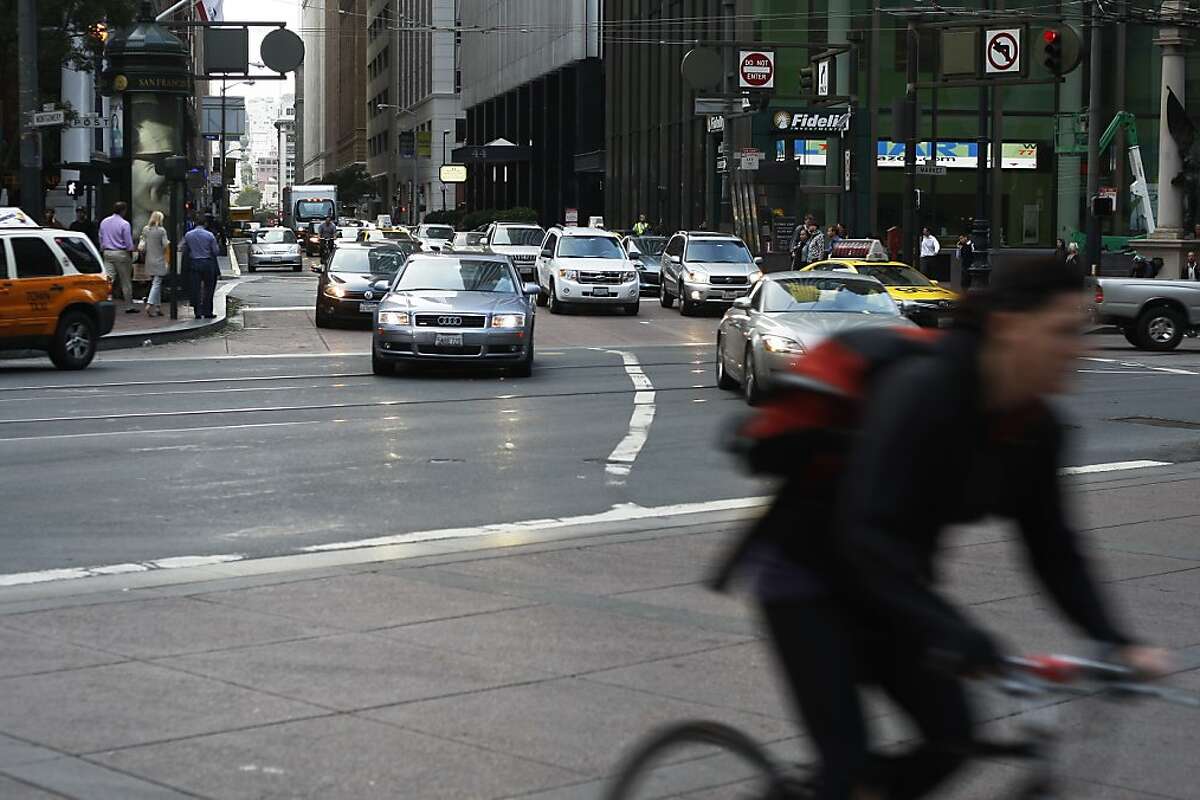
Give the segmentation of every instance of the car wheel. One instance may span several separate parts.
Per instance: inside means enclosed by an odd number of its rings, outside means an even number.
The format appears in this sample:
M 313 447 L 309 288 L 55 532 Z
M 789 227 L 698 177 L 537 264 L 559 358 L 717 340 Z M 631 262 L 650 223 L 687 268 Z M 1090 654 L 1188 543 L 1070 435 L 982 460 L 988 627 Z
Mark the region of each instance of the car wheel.
M 516 366 L 510 369 L 510 374 L 515 377 L 528 378 L 532 376 L 534 363 L 534 341 L 531 334 L 525 358 Z
M 1185 321 L 1179 312 L 1169 306 L 1158 306 L 1146 310 L 1140 315 L 1135 325 L 1135 336 L 1140 342 L 1136 345 L 1142 349 L 1156 351 L 1165 351 L 1175 349 L 1182 340 L 1185 332 Z
M 659 295 L 660 305 L 664 308 L 672 308 L 674 304 L 674 299 L 669 293 L 666 286 L 665 280 L 660 280 Z
M 555 286 L 552 282 L 549 288 L 548 297 L 549 312 L 553 314 L 561 314 L 566 313 L 568 307 L 567 304 L 558 298 Z
M 717 343 L 715 363 L 715 372 L 717 385 L 720 390 L 733 390 L 737 388 L 738 384 L 728 373 L 724 361 L 724 337 L 719 334 Z
M 638 315 L 640 308 L 640 300 L 633 303 L 625 305 L 624 309 L 625 315 L 634 316 Z
M 315 326 L 318 328 L 328 328 L 332 327 L 332 321 L 327 313 L 322 312 L 322 311 L 318 305 L 315 312 Z
M 748 346 L 746 350 L 743 370 L 744 374 L 742 383 L 743 395 L 748 405 L 756 405 L 762 400 L 762 392 L 757 377 L 752 346 Z
M 372 370 L 374 375 L 381 376 L 387 376 L 396 374 L 393 364 L 381 358 L 373 352 L 372 355 Z
M 251 273 L 255 273 L 257 270 L 257 266 L 252 263 L 248 265 L 248 271 Z
M 692 316 L 695 312 L 695 306 L 681 294 L 679 298 L 679 312 L 681 316 Z
M 52 362 L 57 368 L 67 370 L 78 370 L 87 367 L 94 357 L 98 343 L 97 328 L 92 319 L 82 311 L 68 311 L 60 318 L 49 354 Z
M 539 291 L 536 297 L 536 305 L 540 307 L 544 307 L 548 304 L 549 296 L 544 290 L 542 290 L 539 283 Z

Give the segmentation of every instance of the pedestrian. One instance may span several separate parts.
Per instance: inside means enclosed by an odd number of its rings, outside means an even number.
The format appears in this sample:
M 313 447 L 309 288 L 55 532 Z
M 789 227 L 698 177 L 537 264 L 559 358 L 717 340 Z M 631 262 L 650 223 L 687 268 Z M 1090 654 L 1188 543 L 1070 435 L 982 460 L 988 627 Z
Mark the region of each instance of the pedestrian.
M 47 228 L 62 229 L 64 227 L 57 218 L 56 211 L 52 208 L 47 208 L 44 213 L 44 218 L 43 227 Z
M 218 258 L 220 251 L 216 236 L 207 228 L 215 222 L 211 215 L 198 223 L 196 227 L 185 235 L 181 249 L 190 256 L 190 289 L 195 319 L 214 319 L 213 299 L 219 274 Z
M 1057 238 L 1055 244 L 1055 256 L 1056 260 L 1065 262 L 1067 255 L 1067 250 L 1065 241 L 1061 238 Z
M 809 236 L 807 228 L 801 225 L 794 233 L 790 245 L 790 251 L 792 258 L 792 270 L 798 270 L 802 269 L 807 265 L 806 252 Z
M 703 219 L 700 223 L 698 230 L 703 231 L 708 231 L 708 223 L 707 219 Z M 661 224 L 660 227 L 661 230 Z
M 170 242 L 163 224 L 164 214 L 160 211 L 155 211 L 150 215 L 148 223 L 141 233 L 138 249 L 142 256 L 144 274 L 152 281 L 146 301 L 146 316 L 163 316 L 160 305 L 163 279 L 167 272 L 166 249 Z
M 76 220 L 72 222 L 69 229 L 72 231 L 81 233 L 98 246 L 97 229 L 96 224 L 90 219 L 87 208 L 81 207 L 77 209 Z
M 827 258 L 831 256 L 833 249 L 840 240 L 837 231 L 837 226 L 831 225 L 826 229 L 825 238 L 826 236 L 824 257 Z
M 132 259 L 134 248 L 130 224 L 125 218 L 128 208 L 126 202 L 118 201 L 113 205 L 113 213 L 100 222 L 99 229 L 99 239 L 106 273 L 113 285 L 114 300 L 119 289 L 123 300 L 130 305 L 125 313 L 138 313 L 137 309 L 133 308 L 132 281 L 133 264 Z
M 972 240 L 967 233 L 963 233 L 957 240 L 956 247 L 961 269 L 961 285 L 964 290 L 970 288 L 972 278 L 971 269 L 974 257 L 974 245 Z
M 937 238 L 933 235 L 928 227 L 923 227 L 920 242 L 920 263 L 921 271 L 926 275 L 930 274 L 933 267 L 932 260 L 940 251 L 940 244 Z
M 632 227 L 632 231 L 635 236 L 640 237 L 646 234 L 651 225 L 647 222 L 645 214 L 640 214 L 637 222 Z
M 805 248 L 805 259 L 809 264 L 826 259 L 826 237 L 818 225 L 814 218 L 809 227 L 809 237 L 808 242 Z
M 1078 244 L 1074 242 L 1070 242 L 1066 248 L 1067 255 L 1066 256 L 1065 263 L 1074 269 L 1078 269 L 1079 265 L 1079 249 Z
M 1197 255 L 1195 251 L 1188 251 L 1184 270 L 1184 279 L 1192 281 L 1200 281 L 1200 264 L 1197 263 Z

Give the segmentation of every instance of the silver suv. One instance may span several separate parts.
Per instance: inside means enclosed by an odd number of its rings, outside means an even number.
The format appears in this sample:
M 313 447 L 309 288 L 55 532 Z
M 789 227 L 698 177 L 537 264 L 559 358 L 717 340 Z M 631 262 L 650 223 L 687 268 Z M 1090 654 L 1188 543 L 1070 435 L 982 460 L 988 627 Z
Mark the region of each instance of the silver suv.
M 488 251 L 509 256 L 524 282 L 531 282 L 535 281 L 535 265 L 545 233 L 543 229 L 534 223 L 510 222 L 495 222 L 488 226 L 485 237 L 485 245 Z
M 730 305 L 735 299 L 747 295 L 762 276 L 761 258 L 753 257 L 744 242 L 739 238 L 730 234 L 698 231 L 682 231 L 673 235 L 663 251 L 659 292 L 660 304 L 665 308 L 671 308 L 678 299 L 681 314 L 687 316 L 703 305 Z

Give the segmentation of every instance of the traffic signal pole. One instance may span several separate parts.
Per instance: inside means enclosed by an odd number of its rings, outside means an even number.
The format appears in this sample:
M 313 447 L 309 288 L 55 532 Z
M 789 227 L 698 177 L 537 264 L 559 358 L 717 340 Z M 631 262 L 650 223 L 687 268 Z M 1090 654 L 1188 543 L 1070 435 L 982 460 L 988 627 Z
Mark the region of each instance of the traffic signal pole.
M 20 176 L 21 206 L 24 211 L 40 223 L 43 210 L 42 206 L 43 194 L 41 170 L 42 162 L 40 131 L 33 125 L 33 116 L 38 109 L 38 43 L 37 0 L 18 0 L 19 94 L 20 124 Z
M 1089 85 L 1087 146 L 1087 175 L 1085 203 L 1086 227 L 1086 264 L 1088 273 L 1096 270 L 1101 258 L 1101 239 L 1100 220 L 1093 211 L 1093 200 L 1099 193 L 1100 152 L 1099 143 L 1102 124 L 1101 107 L 1102 89 L 1101 76 L 1103 68 L 1102 31 L 1097 21 L 1096 0 L 1089 3 L 1088 18 L 1090 44 L 1088 81 Z

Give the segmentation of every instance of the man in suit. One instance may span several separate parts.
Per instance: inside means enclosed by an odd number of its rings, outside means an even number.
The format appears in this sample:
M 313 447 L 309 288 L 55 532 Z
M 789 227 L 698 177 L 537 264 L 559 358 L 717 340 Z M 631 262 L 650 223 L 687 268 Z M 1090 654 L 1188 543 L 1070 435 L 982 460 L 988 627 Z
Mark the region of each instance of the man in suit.
M 1195 251 L 1189 251 L 1182 271 L 1182 277 L 1187 280 L 1196 281 L 1200 281 L 1200 265 L 1197 261 L 1197 255 Z

